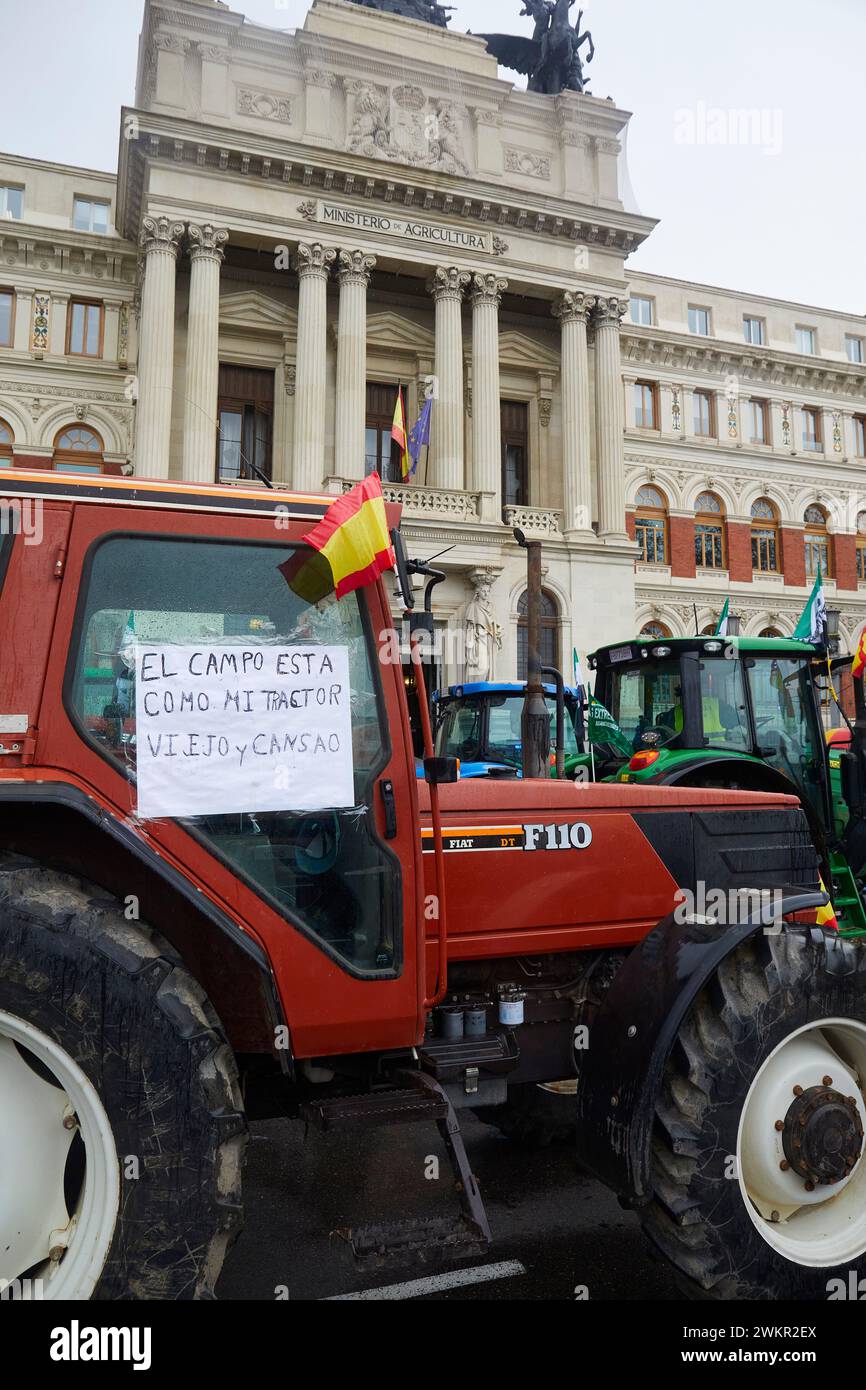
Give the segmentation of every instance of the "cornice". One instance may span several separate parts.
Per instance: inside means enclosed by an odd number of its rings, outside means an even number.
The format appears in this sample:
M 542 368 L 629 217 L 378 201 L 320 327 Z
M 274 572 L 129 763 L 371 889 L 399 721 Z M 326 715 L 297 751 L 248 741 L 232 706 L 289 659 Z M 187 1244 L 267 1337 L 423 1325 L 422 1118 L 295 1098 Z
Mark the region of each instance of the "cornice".
M 118 179 L 118 217 L 128 234 L 137 234 L 146 161 L 161 161 L 304 189 L 308 195 L 362 197 L 371 202 L 409 207 L 416 212 L 453 216 L 493 228 L 508 228 L 543 240 L 556 239 L 613 249 L 627 257 L 649 234 L 656 222 L 633 214 L 581 204 L 541 192 L 510 188 L 503 197 L 503 180 L 486 182 L 480 177 L 427 174 L 415 167 L 387 164 L 323 147 L 316 147 L 278 137 L 206 125 L 192 120 L 123 108 L 122 119 L 134 114 L 139 134 L 136 140 L 125 142 Z

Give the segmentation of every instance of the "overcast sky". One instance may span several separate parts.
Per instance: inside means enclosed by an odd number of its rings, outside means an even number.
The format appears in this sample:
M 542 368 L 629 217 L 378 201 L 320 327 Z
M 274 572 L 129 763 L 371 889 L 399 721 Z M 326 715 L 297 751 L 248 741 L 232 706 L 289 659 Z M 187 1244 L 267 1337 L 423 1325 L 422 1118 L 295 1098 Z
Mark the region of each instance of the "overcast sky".
M 592 92 L 634 112 L 628 140 L 628 162 L 636 209 L 662 221 L 631 264 L 655 272 L 861 314 L 866 313 L 866 156 L 864 152 L 864 56 L 866 52 L 866 0 L 585 0 L 584 11 L 598 50 L 589 70 Z M 0 150 L 104 169 L 116 168 L 120 104 L 133 102 L 136 48 L 144 0 L 0 0 L 2 46 L 6 53 L 0 90 Z M 531 33 L 531 20 L 519 16 L 522 0 L 455 0 L 451 28 Z M 233 0 L 232 7 L 257 23 L 288 30 L 302 24 L 309 0 Z

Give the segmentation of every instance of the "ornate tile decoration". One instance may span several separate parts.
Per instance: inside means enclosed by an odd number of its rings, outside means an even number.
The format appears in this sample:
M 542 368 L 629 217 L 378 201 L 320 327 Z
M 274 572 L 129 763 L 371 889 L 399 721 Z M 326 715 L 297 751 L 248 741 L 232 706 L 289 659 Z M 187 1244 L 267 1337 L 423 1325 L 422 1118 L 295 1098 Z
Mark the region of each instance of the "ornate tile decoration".
M 33 297 L 33 310 L 31 340 L 31 350 L 47 351 L 49 346 L 50 306 L 50 295 L 36 293 Z

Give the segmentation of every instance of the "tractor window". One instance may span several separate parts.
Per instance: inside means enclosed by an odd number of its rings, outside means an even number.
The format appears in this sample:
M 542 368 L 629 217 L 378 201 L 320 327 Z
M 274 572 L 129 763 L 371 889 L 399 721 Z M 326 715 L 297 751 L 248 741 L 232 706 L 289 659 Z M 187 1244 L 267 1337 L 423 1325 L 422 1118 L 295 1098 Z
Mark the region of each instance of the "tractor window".
M 752 745 L 742 668 L 738 661 L 720 659 L 701 662 L 701 689 L 704 744 L 708 747 L 742 752 L 750 752 Z
M 630 742 L 634 749 L 663 746 L 669 743 L 683 730 L 683 713 L 679 661 L 673 660 L 652 665 L 615 670 L 612 675 L 610 712 Z
M 808 797 L 823 819 L 824 811 L 822 798 L 823 744 L 814 709 L 810 672 L 805 661 L 781 658 L 755 660 L 749 676 L 757 739 L 762 755 L 767 762 L 792 780 Z
M 95 546 L 85 579 L 67 682 L 67 706 L 87 740 L 135 781 L 136 733 L 133 644 L 209 642 L 290 645 L 331 644 L 348 648 L 355 793 L 355 808 L 324 807 L 313 812 L 274 811 L 204 815 L 181 819 L 180 823 L 289 919 L 357 973 L 393 973 L 399 962 L 399 871 L 376 837 L 372 808 L 375 780 L 389 757 L 389 745 L 363 597 L 353 593 L 338 601 L 333 592 L 312 605 L 292 591 L 277 567 L 291 555 L 286 546 L 117 535 Z
M 445 756 L 456 756 L 467 762 L 480 761 L 481 725 L 481 706 L 477 703 L 454 700 L 447 705 L 437 732 L 436 747 L 439 754 Z

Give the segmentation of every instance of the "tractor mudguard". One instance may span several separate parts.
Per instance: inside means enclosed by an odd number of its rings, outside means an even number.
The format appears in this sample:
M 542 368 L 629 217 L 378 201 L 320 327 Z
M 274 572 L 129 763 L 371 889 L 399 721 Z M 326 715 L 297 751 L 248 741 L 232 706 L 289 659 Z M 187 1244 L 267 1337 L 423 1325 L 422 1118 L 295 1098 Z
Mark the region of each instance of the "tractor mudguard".
M 628 1203 L 638 1205 L 650 1199 L 650 1155 L 656 1100 L 666 1061 L 691 1003 L 725 958 L 747 938 L 783 916 L 824 906 L 828 897 L 819 890 L 779 887 L 781 912 L 760 908 L 735 925 L 724 926 L 695 915 L 678 922 L 676 912 L 665 917 L 633 950 L 619 970 L 591 1024 L 586 1047 L 581 1056 L 577 1088 L 577 1149 L 579 1163 Z M 828 939 L 828 948 L 842 942 Z

